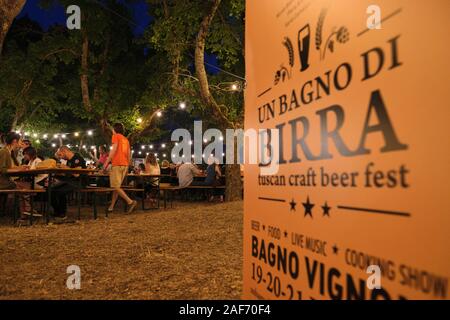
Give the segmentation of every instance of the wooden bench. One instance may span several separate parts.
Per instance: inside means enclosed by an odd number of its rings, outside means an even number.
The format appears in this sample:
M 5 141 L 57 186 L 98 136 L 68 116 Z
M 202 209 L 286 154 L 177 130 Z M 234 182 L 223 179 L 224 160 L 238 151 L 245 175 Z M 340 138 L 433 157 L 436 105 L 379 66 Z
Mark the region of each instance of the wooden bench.
M 171 209 L 173 206 L 173 195 L 175 191 L 183 189 L 178 186 L 175 186 L 168 183 L 160 183 L 159 188 L 159 190 L 161 190 L 163 194 L 163 198 L 164 208 L 165 210 L 167 207 L 167 194 L 171 195 L 170 196 L 170 201 Z
M 113 192 L 114 190 L 113 188 L 101 187 L 96 187 L 88 186 L 88 187 L 78 190 L 79 194 L 85 193 L 88 194 L 93 194 L 93 211 L 94 219 L 97 219 L 97 195 L 100 194 L 109 194 Z M 78 212 L 78 220 L 81 220 L 81 202 L 79 196 L 77 200 Z M 108 217 L 108 208 L 106 208 L 105 212 L 105 216 Z
M 208 198 L 211 196 L 213 190 L 217 190 L 218 189 L 222 190 L 226 189 L 226 186 L 224 185 L 219 185 L 215 186 L 211 185 L 191 185 L 183 189 L 190 190 L 203 190 L 202 194 Z
M 17 221 L 17 216 L 19 212 L 19 205 L 18 196 L 21 195 L 28 195 L 33 196 L 31 195 L 42 193 L 46 193 L 46 189 L 8 189 L 4 190 L 0 190 L 0 194 L 5 194 L 7 195 L 12 194 L 14 197 L 14 206 L 13 217 L 14 225 Z M 33 222 L 33 200 L 31 196 L 30 200 L 31 210 L 30 221 L 29 219 L 31 226 Z

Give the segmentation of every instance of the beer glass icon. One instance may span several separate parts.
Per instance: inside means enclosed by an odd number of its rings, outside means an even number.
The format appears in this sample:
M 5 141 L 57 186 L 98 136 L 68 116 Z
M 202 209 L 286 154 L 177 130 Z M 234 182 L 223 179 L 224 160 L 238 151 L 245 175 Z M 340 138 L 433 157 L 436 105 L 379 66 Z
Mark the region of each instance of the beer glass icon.
M 309 61 L 310 39 L 310 29 L 309 24 L 306 24 L 298 33 L 298 45 L 301 68 L 300 71 L 304 71 L 309 68 Z

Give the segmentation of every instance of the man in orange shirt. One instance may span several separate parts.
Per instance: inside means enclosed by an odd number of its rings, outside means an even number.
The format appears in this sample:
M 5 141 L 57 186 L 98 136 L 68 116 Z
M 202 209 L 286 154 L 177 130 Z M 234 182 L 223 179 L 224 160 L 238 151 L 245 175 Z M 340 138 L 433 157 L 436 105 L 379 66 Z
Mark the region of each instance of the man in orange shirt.
M 137 201 L 130 199 L 121 187 L 123 181 L 127 174 L 129 165 L 131 161 L 131 157 L 130 144 L 128 140 L 124 135 L 124 127 L 120 122 L 113 125 L 112 148 L 108 158 L 104 164 L 105 169 L 111 162 L 112 166 L 110 173 L 110 186 L 115 189 L 112 196 L 112 202 L 107 211 L 112 212 L 118 197 L 119 196 L 126 201 L 129 206 L 127 213 L 131 213 L 135 208 L 137 204 Z

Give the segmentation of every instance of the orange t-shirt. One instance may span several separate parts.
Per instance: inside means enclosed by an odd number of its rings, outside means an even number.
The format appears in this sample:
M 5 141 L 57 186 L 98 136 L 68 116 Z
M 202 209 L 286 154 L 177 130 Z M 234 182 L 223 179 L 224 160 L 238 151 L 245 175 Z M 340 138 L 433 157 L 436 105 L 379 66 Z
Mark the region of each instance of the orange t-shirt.
M 112 165 L 115 166 L 128 166 L 129 164 L 129 158 L 128 160 L 130 145 L 128 139 L 121 134 L 114 134 L 112 137 L 112 144 L 117 144 L 117 149 L 115 154 L 111 161 Z

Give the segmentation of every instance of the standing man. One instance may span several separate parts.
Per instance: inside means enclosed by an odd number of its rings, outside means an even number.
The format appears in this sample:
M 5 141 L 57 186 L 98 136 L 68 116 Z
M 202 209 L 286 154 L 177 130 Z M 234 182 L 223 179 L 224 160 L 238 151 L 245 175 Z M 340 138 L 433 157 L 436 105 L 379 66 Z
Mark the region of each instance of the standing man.
M 121 187 L 122 183 L 128 172 L 128 168 L 131 161 L 131 155 L 130 144 L 128 140 L 124 135 L 124 127 L 120 122 L 113 125 L 112 148 L 109 154 L 108 158 L 104 164 L 105 169 L 111 162 L 112 166 L 110 173 L 110 186 L 115 189 L 112 196 L 112 201 L 108 211 L 112 212 L 119 195 L 128 205 L 129 207 L 127 213 L 131 213 L 136 207 L 137 201 L 130 199 Z

